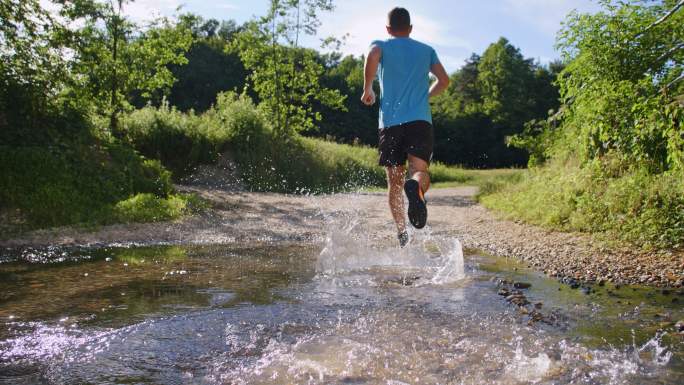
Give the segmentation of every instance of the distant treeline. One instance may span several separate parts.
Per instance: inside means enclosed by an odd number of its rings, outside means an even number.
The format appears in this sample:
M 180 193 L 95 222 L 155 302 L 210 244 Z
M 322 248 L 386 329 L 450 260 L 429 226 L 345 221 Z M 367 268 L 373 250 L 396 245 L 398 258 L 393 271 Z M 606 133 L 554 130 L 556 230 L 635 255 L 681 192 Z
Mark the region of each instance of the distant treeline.
M 558 61 L 544 66 L 527 58 L 504 37 L 489 46 L 481 55 L 473 54 L 462 67 L 451 75 L 451 85 L 448 90 L 433 101 L 433 118 L 436 131 L 435 158 L 446 163 L 480 168 L 491 167 L 525 166 L 528 152 L 507 146 L 506 138 L 522 132 L 526 121 L 546 118 L 549 112 L 558 108 L 558 88 L 552 83 L 563 67 Z M 206 111 L 214 103 L 219 92 L 229 90 L 242 92 L 248 82 L 249 72 L 242 63 L 236 37 L 245 27 L 230 21 L 206 20 L 196 15 L 188 14 L 179 17 L 179 23 L 191 31 L 194 41 L 185 55 L 187 64 L 170 66 L 176 80 L 168 96 L 168 102 L 183 112 L 192 109 L 196 112 Z M 343 109 L 330 108 L 319 104 L 314 104 L 314 111 L 321 114 L 321 120 L 302 132 L 308 136 L 330 138 L 339 142 L 377 145 L 377 105 L 369 109 L 359 101 L 363 83 L 363 57 L 345 56 L 315 52 L 315 59 L 325 68 L 320 80 L 322 87 L 337 90 L 346 97 Z M 141 107 L 150 100 L 139 99 L 136 106 Z M 250 96 L 258 101 L 259 96 L 252 92 Z M 162 100 L 158 99 L 151 102 L 158 105 Z

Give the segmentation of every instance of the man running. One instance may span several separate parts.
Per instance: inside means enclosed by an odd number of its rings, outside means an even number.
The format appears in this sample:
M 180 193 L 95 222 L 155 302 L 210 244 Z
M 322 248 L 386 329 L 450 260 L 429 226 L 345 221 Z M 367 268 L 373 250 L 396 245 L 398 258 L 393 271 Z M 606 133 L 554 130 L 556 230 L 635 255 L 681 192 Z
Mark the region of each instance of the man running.
M 408 37 L 412 31 L 409 12 L 405 9 L 398 7 L 389 11 L 386 29 L 391 38 L 372 42 L 366 59 L 364 71 L 364 91 L 361 99 L 363 103 L 370 106 L 375 103 L 375 94 L 372 87 L 377 72 L 381 92 L 379 115 L 379 164 L 385 167 L 388 181 L 388 194 L 390 210 L 397 226 L 399 243 L 403 247 L 408 243 L 408 234 L 405 227 L 403 198 L 401 193 L 402 185 L 409 202 L 408 213 L 409 220 L 414 227 L 419 229 L 425 226 L 427 219 L 427 209 L 424 196 L 430 185 L 428 170 L 433 151 L 433 131 L 431 115 L 428 99 L 444 91 L 448 86 L 449 78 L 444 68 L 439 61 L 433 48 Z M 406 171 L 405 164 L 408 159 L 409 180 L 404 181 Z M 438 80 L 430 86 L 429 72 Z

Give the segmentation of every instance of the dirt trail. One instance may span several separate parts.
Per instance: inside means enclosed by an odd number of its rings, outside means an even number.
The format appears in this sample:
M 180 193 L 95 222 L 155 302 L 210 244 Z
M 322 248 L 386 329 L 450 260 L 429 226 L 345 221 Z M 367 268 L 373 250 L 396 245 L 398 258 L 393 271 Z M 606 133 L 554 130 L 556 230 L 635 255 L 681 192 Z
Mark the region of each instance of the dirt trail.
M 396 236 L 387 207 L 385 193 L 365 193 L 307 196 L 266 193 L 232 192 L 202 187 L 183 187 L 182 190 L 195 192 L 212 203 L 212 208 L 204 213 L 172 222 L 104 226 L 94 231 L 65 228 L 37 231 L 25 235 L 20 238 L 0 241 L 0 247 L 11 248 L 62 245 L 182 243 L 274 242 L 278 241 L 313 242 L 321 240 L 326 234 L 326 217 L 352 215 L 356 212 L 367 227 L 378 230 L 372 236 L 380 242 L 396 242 Z M 493 254 L 522 259 L 532 266 L 550 275 L 585 281 L 611 281 L 617 283 L 643 283 L 652 285 L 681 287 L 684 281 L 684 255 L 677 253 L 646 254 L 627 250 L 610 251 L 601 249 L 587 235 L 555 232 L 498 218 L 473 200 L 477 188 L 471 187 L 432 189 L 427 196 L 429 204 L 429 226 L 433 234 L 459 237 L 466 248 L 480 249 Z

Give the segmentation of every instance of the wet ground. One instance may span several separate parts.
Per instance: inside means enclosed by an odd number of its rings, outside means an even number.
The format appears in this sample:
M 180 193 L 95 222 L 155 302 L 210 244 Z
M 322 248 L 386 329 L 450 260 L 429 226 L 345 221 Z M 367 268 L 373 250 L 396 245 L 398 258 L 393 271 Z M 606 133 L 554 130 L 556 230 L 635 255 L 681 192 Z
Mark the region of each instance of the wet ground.
M 684 317 L 682 292 L 633 287 L 596 286 L 591 290 L 573 289 L 510 260 L 488 256 L 472 250 L 463 257 L 456 239 L 416 238 L 410 248 L 401 250 L 392 245 L 376 245 L 344 231 L 333 231 L 324 244 L 253 243 L 248 246 L 220 245 L 25 249 L 0 251 L 0 384 L 318 384 L 684 384 L 684 338 L 675 332 L 673 324 Z M 499 294 L 502 281 L 532 284 L 521 292 L 545 319 L 537 322 Z

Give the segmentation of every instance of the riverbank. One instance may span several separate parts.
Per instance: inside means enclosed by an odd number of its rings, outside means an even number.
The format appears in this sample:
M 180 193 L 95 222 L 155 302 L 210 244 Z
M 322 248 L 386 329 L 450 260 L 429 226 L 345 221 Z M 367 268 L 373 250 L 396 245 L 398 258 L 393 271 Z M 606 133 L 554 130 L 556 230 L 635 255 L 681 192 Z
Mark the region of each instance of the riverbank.
M 202 213 L 171 222 L 103 226 L 92 231 L 68 227 L 30 232 L 18 238 L 0 240 L 0 248 L 19 248 L 53 246 L 151 244 L 203 244 L 249 242 L 319 242 L 328 234 L 330 218 L 350 218 L 351 222 L 377 230 L 368 237 L 375 242 L 386 244 L 396 242 L 394 229 L 386 207 L 386 196 L 380 192 L 338 194 L 309 196 L 268 193 L 234 192 L 202 187 L 181 187 L 181 191 L 195 193 L 209 202 L 212 207 Z M 684 283 L 684 255 L 680 252 L 646 253 L 625 248 L 608 250 L 585 234 L 555 232 L 532 226 L 501 219 L 474 201 L 476 187 L 451 187 L 431 190 L 428 195 L 430 214 L 428 231 L 435 235 L 458 237 L 466 248 L 479 249 L 492 254 L 520 259 L 535 269 L 570 283 L 574 280 L 599 283 L 610 282 L 617 284 L 645 284 L 655 286 L 681 287 Z

